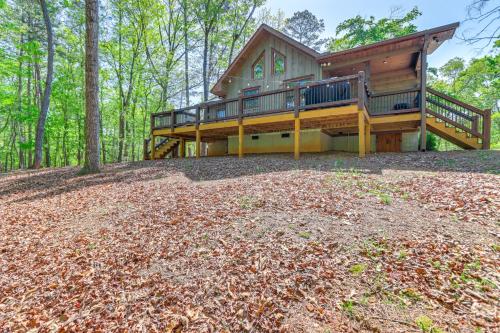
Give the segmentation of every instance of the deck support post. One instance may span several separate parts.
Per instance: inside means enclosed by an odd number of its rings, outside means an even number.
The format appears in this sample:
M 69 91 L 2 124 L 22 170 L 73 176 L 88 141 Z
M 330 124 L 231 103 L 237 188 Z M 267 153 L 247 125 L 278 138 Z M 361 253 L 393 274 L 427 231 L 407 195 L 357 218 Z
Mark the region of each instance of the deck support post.
M 427 59 L 427 50 L 429 42 L 429 35 L 426 34 L 424 38 L 424 44 L 422 50 L 420 54 L 420 61 L 421 65 L 420 72 L 421 83 L 420 88 L 420 101 L 419 101 L 421 116 L 421 121 L 420 125 L 421 131 L 421 135 L 420 150 L 425 152 L 426 148 L 426 141 L 427 136 L 426 125 L 426 81 Z
M 294 159 L 297 160 L 300 158 L 300 118 L 296 117 L 294 120 Z
M 364 114 L 362 110 L 358 110 L 358 137 L 359 153 L 359 157 L 365 157 L 366 151 L 366 146 L 365 148 L 366 143 L 365 136 L 365 118 Z
M 369 122 L 368 121 L 365 125 L 365 148 L 366 154 L 372 153 L 371 152 L 371 126 Z
M 199 129 L 197 127 L 196 132 L 196 158 L 200 158 L 201 154 L 201 134 Z
M 238 157 L 241 158 L 244 156 L 244 128 L 242 123 L 240 122 L 238 126 Z
M 358 143 L 359 157 L 365 157 L 366 151 L 366 141 L 365 136 L 366 138 L 365 127 L 365 100 L 366 96 L 365 85 L 365 72 L 361 71 L 358 74 L 358 91 L 357 95 L 358 103 Z
M 488 150 L 490 149 L 491 131 L 491 109 L 486 109 L 485 111 L 484 109 L 483 124 L 483 132 L 482 145 L 482 149 Z
M 180 144 L 179 152 L 180 158 L 184 158 L 185 156 L 185 140 L 184 138 L 180 138 L 180 141 L 179 146 Z
M 155 160 L 155 146 L 156 136 L 152 135 L 151 144 L 150 142 L 151 146 L 151 153 L 150 158 L 151 160 Z

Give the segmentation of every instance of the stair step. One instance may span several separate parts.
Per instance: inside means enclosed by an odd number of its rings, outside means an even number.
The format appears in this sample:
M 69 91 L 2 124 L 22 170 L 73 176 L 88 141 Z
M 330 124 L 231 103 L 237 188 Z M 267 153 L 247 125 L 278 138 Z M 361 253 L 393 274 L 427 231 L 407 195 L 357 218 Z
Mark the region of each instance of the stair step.
M 451 125 L 441 120 L 434 117 L 427 117 L 427 125 L 429 126 L 429 130 L 449 141 L 458 145 L 466 149 L 481 149 L 481 145 L 479 142 L 479 138 L 470 134 Z

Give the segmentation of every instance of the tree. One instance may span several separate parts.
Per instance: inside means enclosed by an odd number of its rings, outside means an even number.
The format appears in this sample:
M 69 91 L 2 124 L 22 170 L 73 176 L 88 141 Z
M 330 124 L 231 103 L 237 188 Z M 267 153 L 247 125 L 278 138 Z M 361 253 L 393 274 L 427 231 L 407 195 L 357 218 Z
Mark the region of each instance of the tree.
M 36 131 L 35 148 L 35 158 L 33 168 L 40 168 L 42 160 L 42 150 L 45 132 L 45 125 L 49 108 L 53 74 L 54 51 L 53 34 L 51 21 L 48 12 L 46 2 L 45 0 L 40 0 L 40 4 L 42 11 L 47 34 L 47 46 L 48 50 L 47 65 L 47 71 L 45 85 L 41 107 L 41 108 Z
M 500 99 L 497 92 L 500 91 L 500 49 L 493 48 L 494 55 L 487 55 L 479 58 L 473 59 L 468 62 L 461 58 L 456 57 L 451 59 L 445 64 L 438 69 L 432 68 L 429 69 L 433 74 L 429 76 L 429 85 L 435 89 L 481 109 L 492 109 L 493 114 L 492 119 L 491 146 L 497 148 L 500 144 L 500 136 L 498 122 L 499 117 Z M 442 145 L 449 146 L 444 141 L 438 139 L 438 146 Z
M 230 5 L 230 8 L 228 12 L 230 18 L 229 23 L 231 35 L 230 49 L 228 59 L 228 65 L 232 62 L 237 42 L 239 41 L 244 33 L 245 29 L 249 27 L 252 20 L 253 20 L 253 16 L 257 7 L 263 5 L 263 0 L 233 0 Z
M 320 34 L 325 31 L 325 27 L 323 19 L 319 19 L 307 10 L 295 12 L 291 18 L 286 19 L 285 24 L 284 32 L 301 43 L 318 50 L 323 46 L 327 39 L 320 39 Z
M 197 20 L 202 31 L 203 37 L 202 55 L 203 61 L 202 75 L 203 83 L 203 101 L 208 101 L 210 80 L 210 72 L 209 53 L 211 45 L 211 36 L 217 28 L 218 22 L 223 13 L 227 10 L 229 5 L 227 0 L 198 0 L 193 9 Z
M 98 13 L 99 7 L 98 0 L 85 0 L 86 27 L 85 50 L 85 108 L 86 112 L 85 121 L 85 136 L 86 140 L 85 155 L 85 161 L 83 171 L 86 173 L 94 173 L 99 172 L 99 161 L 100 157 L 99 146 L 99 121 L 100 117 L 99 112 L 99 62 L 98 58 L 99 32 L 99 17 Z
M 339 51 L 373 43 L 387 39 L 398 37 L 416 32 L 417 28 L 414 22 L 422 13 L 416 7 L 404 15 L 399 15 L 400 9 L 392 9 L 390 17 L 377 20 L 372 15 L 367 19 L 358 15 L 355 17 L 344 21 L 339 24 L 336 29 L 336 37 L 330 40 L 328 47 L 329 51 Z
M 266 24 L 272 27 L 277 30 L 284 32 L 285 28 L 286 22 L 285 14 L 283 10 L 279 9 L 274 13 L 268 8 L 263 8 L 258 12 L 257 19 L 258 25 L 262 24 Z
M 472 45 L 483 43 L 481 48 L 485 48 L 489 46 L 493 43 L 498 46 L 500 46 L 500 6 L 497 2 L 489 0 L 473 0 L 470 5 L 467 6 L 467 19 L 463 22 L 470 22 L 474 24 L 475 28 L 470 31 L 465 31 L 462 35 L 462 39 Z

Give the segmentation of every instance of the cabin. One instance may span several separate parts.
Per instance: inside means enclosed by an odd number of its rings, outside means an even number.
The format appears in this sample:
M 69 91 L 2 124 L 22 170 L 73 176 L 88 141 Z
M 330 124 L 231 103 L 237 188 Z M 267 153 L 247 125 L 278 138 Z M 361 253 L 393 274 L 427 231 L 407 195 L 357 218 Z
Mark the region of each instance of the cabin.
M 186 146 L 193 147 L 195 157 L 271 153 L 292 153 L 297 160 L 301 153 L 316 153 L 328 151 L 343 151 L 359 153 L 360 158 L 372 152 L 407 152 L 425 150 L 427 131 L 432 132 L 465 149 L 489 149 L 491 121 L 491 111 L 479 109 L 436 91 L 426 85 L 427 57 L 454 35 L 458 22 L 443 26 L 372 44 L 338 52 L 319 53 L 267 25 L 261 25 L 210 91 L 219 99 L 192 106 L 151 115 L 151 137 L 144 142 L 145 159 L 186 156 Z

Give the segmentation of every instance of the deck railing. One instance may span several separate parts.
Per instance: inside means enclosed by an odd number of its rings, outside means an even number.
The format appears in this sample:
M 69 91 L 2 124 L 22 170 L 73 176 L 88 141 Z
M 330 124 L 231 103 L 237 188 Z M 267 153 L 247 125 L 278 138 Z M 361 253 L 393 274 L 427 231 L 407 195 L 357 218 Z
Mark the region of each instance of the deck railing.
M 368 108 L 370 114 L 373 115 L 391 114 L 409 112 L 414 112 L 419 110 L 420 103 L 419 98 L 420 94 L 418 89 L 412 89 L 408 90 L 398 91 L 387 93 L 371 95 L 369 99 Z
M 172 128 L 189 125 L 236 119 L 241 119 L 246 117 L 294 111 L 296 112 L 344 105 L 355 104 L 361 99 L 366 106 L 367 95 L 364 73 L 353 75 L 314 82 L 304 86 L 290 87 L 277 90 L 263 92 L 258 94 L 213 102 L 204 103 L 181 109 L 158 113 L 151 115 L 151 129 Z M 362 96 L 357 95 L 362 86 Z

